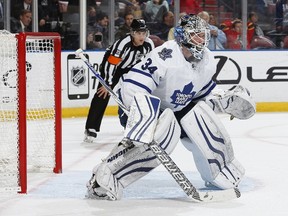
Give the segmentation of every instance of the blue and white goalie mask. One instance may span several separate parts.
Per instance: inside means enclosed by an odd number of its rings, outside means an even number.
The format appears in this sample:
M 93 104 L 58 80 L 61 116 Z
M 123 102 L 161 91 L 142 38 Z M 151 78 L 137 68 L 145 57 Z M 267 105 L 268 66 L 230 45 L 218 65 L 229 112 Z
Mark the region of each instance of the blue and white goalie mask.
M 210 38 L 210 31 L 207 22 L 196 15 L 185 15 L 179 20 L 179 24 L 175 29 L 174 34 L 175 38 L 178 43 L 179 44 L 186 47 L 196 59 L 202 59 L 203 57 L 203 52 L 205 48 L 206 46 L 207 48 Z

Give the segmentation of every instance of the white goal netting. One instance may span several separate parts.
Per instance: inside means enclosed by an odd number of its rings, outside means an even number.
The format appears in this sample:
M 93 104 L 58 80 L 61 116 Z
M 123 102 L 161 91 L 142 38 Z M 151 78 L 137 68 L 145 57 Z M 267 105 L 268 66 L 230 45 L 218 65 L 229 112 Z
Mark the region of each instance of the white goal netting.
M 21 191 L 22 178 L 19 172 L 34 171 L 52 171 L 55 167 L 55 159 L 56 155 L 55 148 L 55 127 L 56 123 L 55 116 L 55 69 L 54 40 L 44 36 L 30 37 L 25 37 L 24 43 L 26 47 L 23 54 L 19 48 L 20 42 L 16 35 L 5 31 L 0 31 L 0 191 Z M 19 139 L 23 130 L 23 124 L 20 124 L 21 118 L 18 111 L 26 107 L 26 114 L 24 119 L 26 127 L 25 138 L 27 145 Z M 25 72 L 25 70 L 20 70 L 21 67 L 19 58 L 27 57 L 23 66 L 26 70 L 24 82 L 19 82 L 19 74 Z M 26 87 L 26 105 L 19 102 L 19 97 L 23 97 L 23 86 Z M 26 168 L 21 166 L 21 157 L 26 159 Z M 26 156 L 18 149 L 24 146 L 27 150 Z

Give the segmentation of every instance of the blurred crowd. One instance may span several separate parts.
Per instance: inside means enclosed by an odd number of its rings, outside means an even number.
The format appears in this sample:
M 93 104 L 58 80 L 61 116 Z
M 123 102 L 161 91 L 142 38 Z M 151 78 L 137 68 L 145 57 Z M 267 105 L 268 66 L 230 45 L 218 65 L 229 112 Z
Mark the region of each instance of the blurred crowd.
M 233 14 L 236 17 L 230 17 L 225 19 L 217 17 L 221 14 L 217 11 L 209 12 L 202 6 L 205 1 L 195 0 L 181 0 L 179 18 L 184 15 L 192 13 L 197 14 L 209 24 L 211 35 L 209 49 L 213 50 L 222 49 L 257 49 L 288 48 L 288 0 L 254 0 L 252 6 L 248 7 L 247 37 L 247 41 L 243 43 L 242 33 L 244 24 L 237 13 Z M 125 36 L 130 30 L 131 21 L 135 18 L 144 18 L 149 29 L 151 38 L 157 46 L 168 40 L 173 39 L 173 28 L 175 24 L 174 4 L 174 0 L 115 0 L 114 23 L 114 27 L 115 40 Z M 61 34 L 63 40 L 62 49 L 77 49 L 79 46 L 79 28 L 80 30 L 79 0 L 69 0 L 65 1 L 55 0 L 38 0 L 38 31 L 43 32 L 48 32 L 55 31 Z M 92 50 L 97 49 L 106 49 L 109 45 L 109 21 L 110 23 L 109 1 L 99 0 L 87 0 L 87 22 L 86 49 Z M 32 0 L 11 0 L 11 15 L 10 30 L 12 33 L 32 31 Z M 269 29 L 263 29 L 259 23 L 259 19 L 268 20 L 266 16 L 272 16 L 273 24 Z M 4 29 L 3 18 L 3 4 L 4 0 L 0 0 L 0 29 Z M 228 7 L 233 1 L 219 0 L 214 2 L 219 2 Z M 220 11 L 224 8 L 218 8 Z

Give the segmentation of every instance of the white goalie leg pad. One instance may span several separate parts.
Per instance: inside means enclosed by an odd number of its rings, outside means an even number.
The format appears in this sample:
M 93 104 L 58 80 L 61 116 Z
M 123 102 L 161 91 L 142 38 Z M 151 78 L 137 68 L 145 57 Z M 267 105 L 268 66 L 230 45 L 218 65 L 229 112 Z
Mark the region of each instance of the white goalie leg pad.
M 196 166 L 203 180 L 208 182 L 222 189 L 232 188 L 238 185 L 244 175 L 245 171 L 241 164 L 235 159 L 233 149 L 229 135 L 221 122 L 216 115 L 206 103 L 200 100 L 181 120 L 181 124 L 188 137 L 181 140 L 185 147 L 192 152 Z
M 91 198 L 100 199 L 117 200 L 121 199 L 123 193 L 123 189 L 122 187 L 115 178 L 108 166 L 107 167 L 105 163 L 101 163 L 94 168 L 92 178 L 88 181 L 87 185 L 88 193 L 88 197 Z
M 235 187 L 238 186 L 238 185 L 242 179 L 245 173 L 245 169 L 244 168 L 235 157 L 233 160 L 225 165 L 212 183 L 214 185 L 218 187 L 223 189 L 227 189 L 231 187 Z
M 143 146 L 138 146 L 131 150 L 131 157 L 125 157 L 125 163 L 122 163 L 122 167 L 114 171 L 114 174 L 124 188 L 147 174 L 159 165 L 160 161 L 156 157 L 152 151 L 145 145 Z M 174 150 L 178 142 L 179 142 L 181 130 L 172 110 L 166 109 L 160 116 L 157 122 L 153 140 L 157 142 L 159 146 L 169 154 Z M 138 151 L 140 153 L 135 153 Z
M 160 98 L 147 94 L 140 93 L 136 93 L 133 101 L 130 107 L 127 124 L 125 130 L 125 137 L 133 141 L 136 146 L 138 142 L 141 143 L 149 143 L 153 140 L 155 128 L 156 126 L 159 113 L 160 103 Z
M 206 103 L 217 113 L 226 113 L 230 115 L 239 119 L 247 119 L 251 117 L 255 114 L 256 110 L 256 105 L 248 89 L 240 85 L 236 85 L 231 88 L 225 91 L 220 89 L 213 90 L 212 94 L 207 97 L 206 99 Z
M 155 157 L 154 153 L 149 149 L 147 145 L 138 146 L 121 144 L 115 147 L 110 154 L 101 164 L 96 166 L 93 172 L 95 176 L 94 180 L 103 188 L 108 191 L 107 193 L 111 198 L 120 199 L 122 195 L 122 190 L 129 185 L 147 174 L 160 164 L 159 160 Z M 158 120 L 154 136 L 154 140 L 169 154 L 174 150 L 180 138 L 181 129 L 173 113 L 170 109 L 166 109 L 160 116 Z
M 177 120 L 176 119 L 174 114 L 172 110 L 167 108 L 161 114 L 157 122 L 157 123 L 154 135 L 154 140 L 160 145 L 162 149 L 164 149 L 166 153 L 171 154 L 175 148 L 180 139 L 181 131 L 181 129 Z

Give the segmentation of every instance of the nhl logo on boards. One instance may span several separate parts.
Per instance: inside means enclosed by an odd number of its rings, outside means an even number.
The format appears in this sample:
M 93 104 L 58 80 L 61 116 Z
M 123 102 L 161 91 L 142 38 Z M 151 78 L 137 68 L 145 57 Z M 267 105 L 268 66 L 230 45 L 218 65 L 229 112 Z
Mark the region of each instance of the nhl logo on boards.
M 78 86 L 83 85 L 86 81 L 85 70 L 83 66 L 79 67 L 78 66 L 76 67 L 72 67 L 71 72 L 71 81 L 73 85 Z

